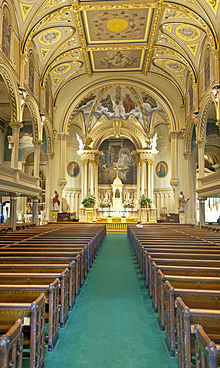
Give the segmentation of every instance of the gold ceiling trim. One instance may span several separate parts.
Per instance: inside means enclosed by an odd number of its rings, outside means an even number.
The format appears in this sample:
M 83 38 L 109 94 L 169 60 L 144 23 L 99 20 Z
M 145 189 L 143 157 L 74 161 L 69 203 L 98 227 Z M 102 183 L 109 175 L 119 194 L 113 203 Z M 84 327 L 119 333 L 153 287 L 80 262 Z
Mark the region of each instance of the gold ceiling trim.
M 94 1 L 96 2 L 88 2 L 84 4 L 80 2 L 79 9 L 80 11 L 97 10 L 107 10 L 128 9 L 140 9 L 145 8 L 143 9 L 150 8 L 157 8 L 158 2 L 159 1 L 153 2 L 155 3 L 149 2 L 136 2 L 126 3 L 118 2 L 112 1 L 114 2 L 108 1 L 98 2 Z M 75 1 L 77 0 L 73 0 L 71 1 Z
M 197 21 L 201 26 L 201 30 L 202 28 L 206 34 L 207 34 L 213 48 L 216 49 L 215 44 L 217 44 L 217 38 L 216 34 L 215 29 L 211 27 L 212 26 L 207 24 L 207 23 L 199 14 L 192 10 L 187 7 L 187 9 L 184 5 L 169 3 L 169 7 L 170 9 L 179 11 L 180 10 L 184 12 L 182 13 L 186 13 L 187 11 L 187 16 L 190 16 L 193 21 Z M 211 20 L 208 17 L 209 21 Z M 215 33 L 215 39 L 214 36 L 213 36 Z M 212 28 L 212 33 L 211 31 Z M 212 0 L 214 1 L 216 0 Z
M 163 78 L 171 83 L 177 91 L 182 101 L 183 104 L 184 102 L 184 96 L 183 92 L 181 88 L 175 81 L 176 80 L 171 79 L 167 76 L 159 73 L 153 70 L 150 70 L 148 73 L 157 75 L 158 76 L 161 78 Z M 168 74 L 169 76 L 169 74 L 164 71 L 164 73 Z M 154 65 L 152 65 L 156 67 L 158 66 Z M 163 71 L 163 69 L 160 70 Z
M 149 69 L 152 56 L 153 52 L 153 47 L 155 40 L 157 32 L 159 25 L 159 17 L 160 19 L 163 4 L 163 0 L 158 0 L 156 8 L 154 12 L 152 20 L 151 25 L 150 33 L 148 43 L 148 52 L 145 59 L 143 70 L 144 74 L 148 74 L 147 73 Z
M 57 66 L 57 63 L 62 62 L 65 60 L 63 59 L 69 59 L 67 58 L 71 57 L 71 63 L 75 62 L 74 61 L 74 59 L 72 59 L 72 54 L 73 50 L 69 50 L 65 52 L 56 57 L 53 61 L 44 68 L 44 70 L 42 74 L 41 81 L 41 86 L 45 86 L 45 85 L 47 78 L 48 75 L 51 70 Z M 77 60 L 77 61 L 81 61 L 83 66 L 83 62 L 81 60 Z M 66 60 L 67 63 L 69 61 L 67 60 Z
M 116 45 L 112 45 L 104 46 L 106 45 L 100 46 L 89 46 L 87 47 L 87 51 L 91 52 L 96 51 L 107 51 L 112 50 L 110 51 L 119 50 L 144 50 L 148 49 L 148 45 L 139 44 L 131 45 L 125 45 L 127 44 L 121 45 L 121 44 L 117 46 Z
M 92 75 L 92 71 L 88 54 L 87 47 L 86 39 L 83 27 L 82 19 L 78 0 L 72 0 L 72 8 L 74 15 L 77 29 L 79 38 L 79 41 L 81 45 L 82 53 L 83 55 L 86 68 L 86 73 L 87 71 L 88 76 L 91 76 Z
M 54 25 L 54 23 L 58 23 L 59 22 L 69 24 L 64 26 L 66 29 L 66 27 L 70 28 L 74 30 L 74 26 L 67 21 L 69 20 L 57 20 L 57 17 L 61 16 L 64 13 L 71 8 L 68 6 L 64 6 L 66 7 L 61 8 L 50 14 L 46 15 L 41 19 L 35 25 L 31 30 L 29 33 L 27 29 L 26 35 L 23 40 L 21 44 L 21 53 L 27 55 L 30 44 L 32 40 L 37 34 L 40 28 L 40 27 L 48 25 L 44 28 L 41 30 L 44 31 L 47 29 L 54 28 L 59 28 L 63 26 L 59 25 Z M 50 26 L 49 23 L 53 23 Z
M 183 55 L 176 51 L 170 48 L 165 46 L 166 45 L 159 45 L 161 46 L 156 45 L 155 44 L 154 49 L 160 49 L 160 48 L 164 49 L 169 52 L 171 52 L 171 56 L 177 57 L 176 58 L 181 60 L 181 63 L 185 65 L 189 70 L 192 76 L 194 82 L 198 81 L 197 80 L 197 74 L 194 66 L 192 62 L 191 64 Z M 163 59 L 163 55 L 159 56 L 158 59 L 160 59 L 165 60 L 169 58 L 165 57 Z

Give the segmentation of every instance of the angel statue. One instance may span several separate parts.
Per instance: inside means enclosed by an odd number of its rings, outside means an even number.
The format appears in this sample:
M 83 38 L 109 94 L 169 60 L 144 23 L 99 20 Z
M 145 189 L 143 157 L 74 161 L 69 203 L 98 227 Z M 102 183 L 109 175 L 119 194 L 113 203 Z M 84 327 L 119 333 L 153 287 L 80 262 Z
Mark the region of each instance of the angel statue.
M 156 132 L 155 135 L 151 138 L 150 139 L 151 144 L 151 148 L 153 152 L 157 152 L 157 141 L 158 137 Z
M 84 148 L 84 146 L 82 138 L 80 138 L 80 136 L 76 133 L 77 140 L 79 144 L 79 150 L 76 152 L 80 154 L 83 150 Z

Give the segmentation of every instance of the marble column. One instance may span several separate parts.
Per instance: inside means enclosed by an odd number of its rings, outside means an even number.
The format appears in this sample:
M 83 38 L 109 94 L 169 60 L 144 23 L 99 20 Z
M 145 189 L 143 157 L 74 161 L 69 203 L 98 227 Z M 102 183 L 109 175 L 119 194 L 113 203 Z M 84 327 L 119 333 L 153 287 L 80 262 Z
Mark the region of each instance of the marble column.
M 204 161 L 205 145 L 206 141 L 204 140 L 197 140 L 198 152 L 198 162 L 199 174 L 199 178 L 205 177 L 204 176 L 205 163 Z
M 43 142 L 39 141 L 35 141 L 33 142 L 34 146 L 34 177 L 40 178 L 39 177 L 40 160 L 40 153 L 41 143 Z
M 188 199 L 190 200 L 185 203 L 185 219 L 186 223 L 191 223 L 192 220 L 191 215 L 192 211 L 191 210 L 192 201 L 191 188 L 191 154 L 189 153 L 184 153 L 185 172 L 185 188 L 184 192 L 186 201 Z
M 94 173 L 95 167 L 95 162 L 94 160 L 90 160 L 90 191 L 91 195 L 94 195 L 94 181 L 95 177 Z
M 149 159 L 147 160 L 148 172 L 148 199 L 149 197 L 152 201 L 153 203 L 154 197 L 153 199 L 154 187 L 154 181 L 153 170 L 153 166 L 154 160 L 153 159 Z
M 22 126 L 22 125 L 18 123 L 16 124 L 11 124 L 12 132 L 12 143 L 11 160 L 11 167 L 15 169 L 18 169 L 18 161 L 19 143 L 19 138 L 20 130 Z
M 205 200 L 208 198 L 204 197 L 200 197 L 199 200 L 199 209 L 200 225 L 200 229 L 201 227 L 201 226 L 205 224 Z
M 10 200 L 10 224 L 13 232 L 14 231 L 16 230 L 17 216 L 17 197 L 11 197 Z
M 47 157 L 48 161 L 47 166 L 46 188 L 45 199 L 46 206 L 45 207 L 45 217 L 46 221 L 49 221 L 52 213 L 52 183 L 53 173 L 52 166 L 52 162 L 54 155 L 53 153 L 47 153 Z
M 98 166 L 99 160 L 95 160 L 95 168 L 94 166 L 95 172 L 95 184 L 94 182 L 95 187 L 95 191 L 96 205 L 98 204 L 99 200 L 98 185 Z
M 38 222 L 38 198 L 33 198 L 32 203 L 32 223 L 36 224 L 37 226 Z
M 83 182 L 84 188 L 84 197 L 87 197 L 88 195 L 88 159 L 85 159 L 84 162 L 84 184 Z
M 144 162 L 145 164 L 144 160 L 141 159 L 140 162 L 140 166 L 141 176 L 140 174 L 141 178 L 141 195 L 145 194 L 144 193 L 145 186 L 144 169 Z
M 170 131 L 171 143 L 171 179 L 170 183 L 172 186 L 176 186 L 179 184 L 178 173 L 178 136 L 179 132 L 175 131 L 171 132 Z
M 60 142 L 60 181 L 65 181 L 65 185 L 66 183 L 66 143 L 67 135 L 65 133 L 61 133 L 59 134 Z
M 141 172 L 140 165 L 140 160 L 138 159 L 136 160 L 137 168 L 137 206 L 139 206 L 140 196 L 140 176 Z

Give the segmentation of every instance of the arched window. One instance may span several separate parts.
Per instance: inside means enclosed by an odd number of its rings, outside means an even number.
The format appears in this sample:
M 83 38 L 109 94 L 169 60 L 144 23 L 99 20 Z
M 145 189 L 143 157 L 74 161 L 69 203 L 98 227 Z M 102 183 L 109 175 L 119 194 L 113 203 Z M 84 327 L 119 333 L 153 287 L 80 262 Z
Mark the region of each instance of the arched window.
M 2 48 L 3 52 L 8 59 L 10 58 L 10 52 L 11 34 L 11 23 L 9 11 L 7 7 L 5 6 L 3 10 L 3 16 L 2 35 Z
M 49 114 L 50 106 L 50 93 L 49 84 L 47 80 L 45 87 L 45 109 L 48 114 Z
M 210 84 L 210 52 L 208 48 L 206 51 L 206 53 L 204 63 L 204 89 L 207 90 Z
M 192 111 L 193 107 L 193 83 L 192 78 L 190 75 L 189 86 L 189 111 Z
M 35 71 L 34 56 L 32 52 L 30 52 L 29 55 L 29 87 L 32 92 L 34 92 L 34 81 Z

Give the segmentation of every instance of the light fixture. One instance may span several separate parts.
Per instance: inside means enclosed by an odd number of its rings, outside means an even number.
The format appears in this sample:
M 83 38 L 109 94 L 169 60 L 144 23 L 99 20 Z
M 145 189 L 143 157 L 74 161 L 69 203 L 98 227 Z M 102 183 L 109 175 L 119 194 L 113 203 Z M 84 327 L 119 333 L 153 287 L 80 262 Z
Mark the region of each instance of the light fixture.
M 27 98 L 27 94 L 26 90 L 20 87 L 19 87 L 18 91 L 19 89 L 19 94 L 21 98 L 21 104 L 22 106 L 25 102 L 26 96 Z

